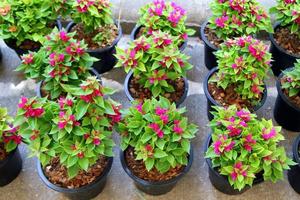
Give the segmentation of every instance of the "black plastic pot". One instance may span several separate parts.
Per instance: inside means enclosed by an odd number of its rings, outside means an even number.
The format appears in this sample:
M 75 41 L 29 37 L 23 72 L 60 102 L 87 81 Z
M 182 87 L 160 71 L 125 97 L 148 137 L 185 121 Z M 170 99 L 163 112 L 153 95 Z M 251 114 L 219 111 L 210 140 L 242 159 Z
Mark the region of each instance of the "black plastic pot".
M 140 25 L 136 25 L 133 29 L 130 35 L 131 40 L 133 40 L 137 39 L 137 35 L 142 27 L 144 26 Z M 185 40 L 183 44 L 179 47 L 179 50 L 182 52 L 187 46 L 187 42 L 189 41 Z
M 31 49 L 29 50 L 24 50 L 18 47 L 16 47 L 16 42 L 18 41 L 10 39 L 6 39 L 4 40 L 7 46 L 15 51 L 19 57 L 20 59 L 22 55 L 25 54 L 29 53 L 29 51 L 36 52 L 40 49 L 40 47 Z M 62 29 L 62 27 L 60 19 L 57 19 L 56 22 L 55 26 L 60 30 Z
M 111 70 L 115 65 L 117 63 L 117 59 L 114 55 L 116 52 L 116 47 L 118 43 L 122 36 L 122 28 L 120 25 L 118 31 L 118 36 L 114 41 L 111 46 L 99 49 L 88 49 L 87 52 L 93 57 L 95 57 L 99 59 L 99 61 L 95 62 L 94 63 L 92 67 L 95 69 L 101 74 Z M 72 28 L 76 25 L 74 22 L 70 22 L 67 26 L 67 31 L 70 32 Z
M 281 85 L 280 80 L 284 74 L 282 73 L 281 73 L 276 81 L 276 86 L 278 94 L 277 96 L 275 105 L 274 110 L 274 117 L 277 123 L 285 129 L 292 131 L 300 131 L 300 108 L 293 104 L 283 92 L 281 88 Z M 285 70 L 290 70 L 293 68 L 289 68 Z
M 250 189 L 250 186 L 247 186 L 240 191 L 236 189 L 233 188 L 230 184 L 227 177 L 223 175 L 220 174 L 216 169 L 212 167 L 212 163 L 211 159 L 207 158 L 205 160 L 208 166 L 208 170 L 209 176 L 210 181 L 215 188 L 219 191 L 225 194 L 232 195 L 236 195 L 241 194 Z M 264 181 L 263 176 L 262 174 L 258 174 L 256 178 L 255 178 L 253 182 L 253 186 L 263 182 Z M 211 134 L 209 134 L 206 141 L 205 148 L 204 152 L 206 152 L 212 142 Z
M 107 179 L 107 177 L 111 169 L 113 161 L 113 157 L 108 157 L 108 162 L 104 170 L 100 176 L 96 178 L 93 182 L 87 185 L 75 189 L 71 189 L 58 186 L 50 182 L 44 174 L 43 169 L 39 161 L 37 162 L 37 166 L 38 174 L 41 179 L 47 187 L 51 189 L 61 193 L 68 197 L 69 199 L 76 200 L 86 200 L 91 199 L 95 197 L 100 193 L 101 193 L 105 186 Z
M 299 59 L 300 57 L 292 54 L 286 51 L 286 50 L 279 46 L 279 45 L 275 40 L 273 34 L 269 33 L 269 37 L 271 42 L 270 51 L 273 57 L 272 60 L 272 67 L 271 67 L 274 74 L 276 76 L 280 75 L 281 72 L 290 67 L 293 66 L 296 61 L 296 59 Z M 280 23 L 278 21 L 274 26 L 274 31 L 278 28 L 280 27 Z
M 126 76 L 124 83 L 124 87 L 125 93 L 127 97 L 130 100 L 128 101 L 132 101 L 136 100 L 131 96 L 131 94 L 129 90 L 129 84 L 131 80 L 133 77 L 133 73 L 131 70 Z M 188 82 L 188 80 L 184 77 L 183 76 L 185 87 L 184 92 L 182 96 L 178 102 L 176 102 L 176 106 L 178 107 L 183 103 L 187 96 L 189 87 Z
M 200 39 L 203 40 L 204 44 L 204 60 L 206 68 L 210 70 L 216 66 L 217 66 L 217 61 L 216 57 L 214 53 L 219 49 L 209 41 L 205 35 L 205 29 L 208 23 L 208 21 L 206 21 L 201 25 L 200 30 Z
M 300 143 L 300 134 L 295 140 L 293 144 L 293 161 L 297 163 L 298 164 L 294 166 L 290 166 L 290 167 L 292 169 L 288 170 L 288 180 L 290 184 L 295 191 L 300 194 L 300 157 L 299 153 Z
M 9 153 L 7 158 L 1 161 L 0 162 L 0 185 L 1 187 L 6 185 L 13 181 L 19 174 L 22 168 L 22 161 L 20 153 L 18 148 L 16 148 L 16 149 Z
M 44 81 L 41 81 L 37 83 L 36 92 L 37 97 L 41 98 L 43 97 L 42 94 L 41 89 L 43 82 Z M 95 69 L 91 68 L 90 71 L 91 75 L 96 76 L 99 81 L 100 84 L 102 84 L 102 81 L 101 76 Z
M 144 180 L 134 175 L 128 167 L 127 164 L 125 157 L 125 151 L 120 151 L 120 158 L 122 166 L 124 170 L 127 174 L 134 182 L 134 183 L 138 189 L 148 194 L 153 195 L 162 195 L 167 193 L 171 191 L 175 186 L 180 179 L 190 170 L 193 160 L 193 148 L 191 144 L 190 152 L 188 160 L 188 163 L 180 174 L 176 177 L 166 181 L 152 182 Z
M 2 59 L 2 51 L 0 47 L 0 63 Z
M 207 99 L 207 115 L 210 122 L 213 118 L 213 114 L 212 116 L 211 112 L 214 111 L 214 110 L 212 106 L 221 106 L 211 95 L 209 92 L 208 87 L 208 82 L 210 78 L 213 74 L 217 72 L 217 67 L 216 67 L 209 71 L 209 72 L 205 78 L 203 83 L 204 91 L 205 95 Z M 264 104 L 267 98 L 267 88 L 265 83 L 265 86 L 263 96 L 261 101 L 260 104 L 257 105 L 251 110 L 255 111 L 259 110 Z M 250 109 L 249 107 L 248 109 Z

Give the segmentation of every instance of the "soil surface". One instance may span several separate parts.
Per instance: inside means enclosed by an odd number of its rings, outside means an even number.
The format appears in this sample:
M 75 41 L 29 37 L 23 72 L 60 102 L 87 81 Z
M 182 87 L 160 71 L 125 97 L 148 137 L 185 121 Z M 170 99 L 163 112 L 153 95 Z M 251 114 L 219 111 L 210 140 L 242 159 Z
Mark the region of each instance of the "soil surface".
M 7 157 L 8 153 L 6 151 L 3 143 L 0 143 L 0 161 L 5 159 Z
M 127 165 L 133 174 L 138 177 L 144 180 L 152 182 L 164 181 L 169 180 L 176 177 L 181 173 L 185 166 L 178 166 L 174 168 L 172 168 L 168 171 L 166 173 L 162 174 L 159 172 L 154 168 L 150 171 L 147 170 L 143 161 L 141 160 L 135 160 L 136 156 L 134 153 L 134 149 L 130 146 L 125 152 L 125 158 Z
M 215 30 L 211 29 L 206 26 L 204 31 L 205 35 L 210 43 L 214 45 L 215 47 L 220 48 L 220 45 L 225 41 L 222 39 L 218 38 L 215 32 Z
M 6 40 L 7 45 L 14 49 L 21 49 L 25 51 L 32 50 L 30 51 L 38 50 L 41 46 L 42 45 L 38 42 L 36 42 L 29 40 L 25 40 L 18 46 L 17 47 L 16 40 Z
M 291 34 L 290 30 L 286 27 L 280 27 L 276 29 L 274 34 L 274 38 L 277 43 L 281 47 L 290 53 L 297 56 L 300 56 L 300 38 L 296 33 L 292 34 Z
M 72 27 L 71 32 L 77 31 L 76 32 L 78 33 L 73 37 L 76 39 L 80 41 L 85 39 L 85 43 L 87 43 L 89 49 L 96 50 L 94 49 L 104 48 L 108 46 L 111 46 L 112 44 L 118 36 L 118 29 L 116 25 L 114 24 L 110 24 L 99 28 L 90 33 L 87 33 L 85 32 L 82 24 L 76 24 L 76 25 Z M 93 38 L 99 33 L 105 33 L 105 34 L 108 38 L 100 44 L 93 41 Z
M 45 175 L 51 183 L 61 187 L 70 188 L 68 189 L 78 188 L 91 183 L 98 177 L 102 174 L 105 168 L 108 163 L 108 159 L 106 157 L 102 156 L 101 156 L 97 162 L 92 166 L 89 168 L 87 172 L 83 170 L 81 170 L 77 176 L 69 180 L 68 177 L 67 172 L 67 168 L 59 163 L 59 158 L 55 158 L 50 161 L 50 164 L 45 167 L 44 170 Z
M 298 95 L 295 95 L 290 97 L 289 94 L 288 90 L 286 89 L 281 90 L 283 91 L 283 92 L 289 100 L 291 102 L 296 106 L 299 108 L 300 108 L 300 96 L 299 92 Z M 280 79 L 282 85 L 284 83 L 287 82 L 286 77 L 284 77 Z
M 236 105 L 238 109 L 244 108 L 248 108 L 251 112 L 252 111 L 255 106 L 248 100 L 242 99 L 242 98 L 235 90 L 235 85 L 232 85 L 228 86 L 226 90 L 225 90 L 220 87 L 218 87 L 216 83 L 213 82 L 208 84 L 208 90 L 210 94 L 219 104 L 223 106 L 227 106 L 235 104 Z M 259 98 L 262 99 L 262 97 Z
M 130 80 L 129 85 L 129 91 L 131 95 L 134 99 L 144 100 L 145 99 L 150 99 L 152 96 L 151 92 L 148 88 L 144 88 L 143 85 L 140 85 L 137 78 L 134 77 Z M 171 93 L 166 93 L 162 95 L 172 102 L 178 102 L 183 95 L 184 94 L 185 86 L 184 80 L 185 79 L 181 78 L 174 81 L 170 80 L 167 80 L 167 82 L 171 85 L 172 85 L 175 90 L 175 92 Z

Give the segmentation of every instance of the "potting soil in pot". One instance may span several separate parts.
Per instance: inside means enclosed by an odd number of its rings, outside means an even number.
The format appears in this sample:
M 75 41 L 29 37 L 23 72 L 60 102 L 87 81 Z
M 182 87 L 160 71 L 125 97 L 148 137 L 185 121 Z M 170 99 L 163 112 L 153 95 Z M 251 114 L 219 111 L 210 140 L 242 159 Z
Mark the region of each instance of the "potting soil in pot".
M 102 156 L 101 156 L 95 164 L 89 168 L 87 172 L 83 170 L 80 171 L 77 176 L 69 180 L 68 177 L 67 173 L 67 169 L 66 167 L 61 165 L 58 158 L 57 157 L 51 160 L 49 165 L 48 165 L 43 169 L 46 177 L 47 177 L 49 181 L 58 186 L 67 188 L 71 189 L 75 188 L 79 188 L 83 186 L 91 183 L 98 177 L 102 174 L 105 168 L 108 163 L 108 159 L 106 157 Z
M 214 45 L 214 46 L 219 48 L 220 46 L 224 41 L 222 39 L 218 38 L 214 30 L 211 29 L 206 26 L 204 31 L 205 33 L 205 35 L 209 42 Z
M 291 102 L 299 108 L 300 108 L 300 94 L 295 95 L 290 97 L 289 94 L 288 90 L 286 89 L 284 89 L 282 90 L 285 95 L 289 100 Z M 280 79 L 281 83 L 282 85 L 283 83 L 289 81 L 285 78 L 287 77 L 284 77 Z
M 131 96 L 135 99 L 143 100 L 145 99 L 149 99 L 153 96 L 148 88 L 144 88 L 143 85 L 140 85 L 137 78 L 134 77 L 130 80 L 129 85 L 129 89 Z M 181 78 L 174 81 L 170 80 L 165 80 L 171 85 L 172 85 L 175 90 L 174 92 L 169 93 L 165 93 L 163 96 L 170 100 L 172 102 L 177 102 L 180 100 L 184 93 L 185 87 L 184 79 Z
M 6 151 L 3 143 L 0 143 L 0 161 L 4 160 L 8 155 L 8 153 Z
M 169 180 L 176 177 L 177 176 L 181 173 L 185 166 L 176 166 L 175 168 L 171 168 L 170 170 L 165 173 L 162 174 L 154 168 L 152 170 L 148 171 L 145 166 L 144 162 L 141 160 L 136 160 L 136 156 L 134 152 L 133 148 L 128 148 L 125 152 L 125 157 L 128 167 L 134 175 L 144 180 L 152 182 L 163 181 Z
M 72 27 L 71 32 L 77 31 L 76 32 L 78 33 L 73 37 L 79 41 L 84 40 L 86 44 L 87 43 L 89 49 L 93 50 L 98 49 L 104 48 L 108 46 L 111 46 L 114 41 L 118 36 L 118 29 L 116 25 L 115 24 L 111 24 L 101 27 L 90 33 L 86 33 L 83 28 L 83 25 L 81 24 L 76 24 L 76 25 Z M 104 39 L 102 43 L 100 44 L 97 43 L 93 41 L 93 38 L 99 33 L 104 33 L 103 36 Z
M 280 27 L 276 29 L 274 34 L 274 38 L 279 45 L 284 49 L 290 53 L 297 56 L 300 56 L 300 38 L 296 33 L 292 34 L 291 34 L 289 29 L 286 27 Z

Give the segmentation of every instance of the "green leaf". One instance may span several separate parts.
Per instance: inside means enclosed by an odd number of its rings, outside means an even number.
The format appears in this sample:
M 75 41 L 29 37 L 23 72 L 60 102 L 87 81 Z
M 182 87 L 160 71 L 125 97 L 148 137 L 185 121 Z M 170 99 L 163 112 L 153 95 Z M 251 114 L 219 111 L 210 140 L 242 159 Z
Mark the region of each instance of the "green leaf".
M 81 158 L 83 159 L 79 159 L 78 162 L 79 166 L 86 171 L 88 170 L 89 164 L 89 160 L 86 158 Z
M 80 120 L 85 114 L 87 111 L 90 104 L 85 102 L 86 101 L 82 101 L 82 100 L 77 104 L 76 108 L 76 112 L 75 114 L 76 120 Z
M 154 155 L 155 158 L 163 158 L 167 156 L 168 156 L 168 154 L 160 149 L 156 149 Z
M 151 158 L 147 158 L 145 162 L 146 169 L 149 171 L 153 168 L 155 161 L 155 160 Z

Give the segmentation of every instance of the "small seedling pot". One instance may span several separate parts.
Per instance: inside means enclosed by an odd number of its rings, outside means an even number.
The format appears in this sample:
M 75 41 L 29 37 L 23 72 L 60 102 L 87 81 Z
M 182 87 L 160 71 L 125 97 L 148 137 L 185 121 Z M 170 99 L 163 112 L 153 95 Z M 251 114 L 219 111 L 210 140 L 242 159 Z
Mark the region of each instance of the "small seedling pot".
M 292 148 L 293 154 L 293 161 L 297 163 L 296 165 L 292 166 L 289 167 L 292 169 L 288 170 L 288 179 L 289 183 L 294 190 L 298 193 L 300 194 L 300 157 L 299 153 L 300 154 L 299 150 L 300 146 L 300 134 L 295 140 L 293 144 L 293 150 Z

